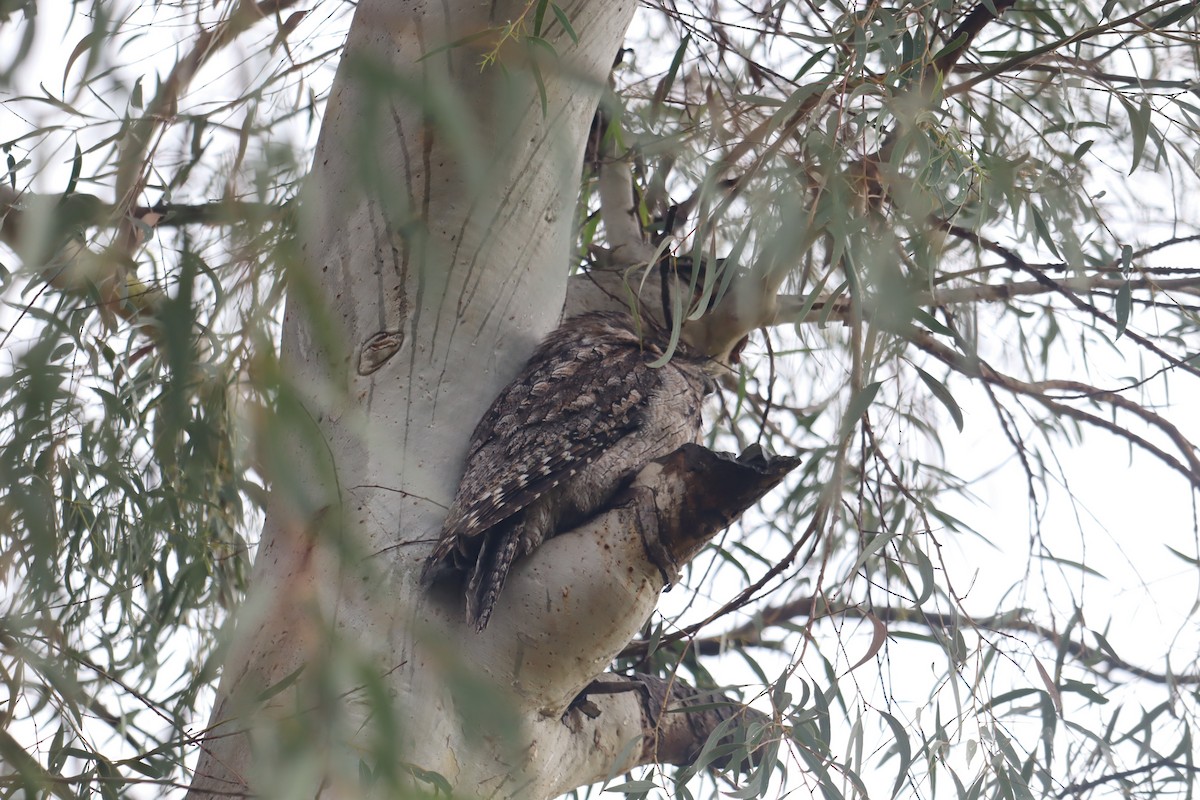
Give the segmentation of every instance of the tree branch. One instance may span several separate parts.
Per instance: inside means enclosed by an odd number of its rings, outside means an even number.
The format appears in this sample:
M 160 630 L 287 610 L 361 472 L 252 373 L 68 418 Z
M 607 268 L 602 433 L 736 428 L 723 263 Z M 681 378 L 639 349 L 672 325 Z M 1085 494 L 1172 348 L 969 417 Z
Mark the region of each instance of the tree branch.
M 1133 290 L 1160 291 L 1176 291 L 1188 294 L 1200 295 L 1200 276 L 1171 279 L 1142 278 L 1134 279 L 1111 278 L 1100 276 L 1083 276 L 1056 281 L 1052 285 L 1042 281 L 1035 281 L 955 287 L 915 293 L 910 299 L 911 304 L 920 308 L 940 308 L 956 305 L 985 302 L 1000 302 L 1019 297 L 1028 297 L 1053 293 L 1061 295 L 1064 291 L 1085 293 L 1097 290 L 1118 290 L 1126 284 Z M 775 314 L 769 325 L 776 325 L 846 319 L 850 309 L 850 301 L 842 297 L 819 299 L 815 302 L 803 295 L 780 295 Z M 871 302 L 869 298 L 863 305 L 869 318 L 871 310 Z
M 1015 0 L 998 0 L 994 2 L 978 2 L 949 37 L 947 41 L 948 46 L 958 42 L 952 49 L 944 51 L 931 65 L 933 70 L 944 78 L 956 67 L 961 56 L 969 50 L 975 39 L 987 25 L 1001 16 L 1014 4 Z
M 946 95 L 957 94 L 968 91 L 978 84 L 1025 65 L 1059 49 L 1094 37 L 1115 29 L 1129 23 L 1136 22 L 1145 15 L 1164 6 L 1173 4 L 1178 0 L 1159 0 L 1153 4 L 1141 8 L 1128 15 L 1066 36 L 1042 46 L 1034 48 L 997 64 L 986 68 L 978 75 L 946 89 Z
M 1109 315 L 1081 298 L 1066 286 L 1064 282 L 1053 279 L 1033 267 L 1011 250 L 972 231 L 953 225 L 946 225 L 947 231 L 972 241 L 984 248 L 1002 257 L 1012 268 L 1028 273 L 1038 282 L 1055 291 L 1081 310 L 1107 323 L 1115 330 L 1121 330 L 1116 321 Z M 1200 368 L 1194 367 L 1187 361 L 1167 353 L 1145 337 L 1125 327 L 1124 334 L 1149 352 L 1153 353 L 1172 365 L 1200 377 Z
M 1178 428 L 1164 418 L 1112 392 L 1071 381 L 1049 381 L 1038 383 L 1028 383 L 1001 373 L 978 359 L 967 362 L 960 354 L 935 339 L 931 334 L 910 327 L 906 338 L 920 348 L 956 371 L 1000 387 L 1012 393 L 1030 397 L 1056 414 L 1064 415 L 1106 430 L 1126 440 L 1158 458 L 1189 481 L 1195 487 L 1200 489 L 1200 460 L 1195 447 Z M 1127 429 L 1105 419 L 1065 404 L 1047 395 L 1047 391 L 1068 388 L 1079 396 L 1102 401 L 1133 414 L 1145 423 L 1165 435 L 1179 450 L 1183 462 L 1153 443 Z
M 91 194 L 77 192 L 66 196 L 19 192 L 6 185 L 0 185 L 0 241 L 19 252 L 35 247 L 31 260 L 36 264 L 56 252 L 67 238 L 78 234 L 89 228 L 112 226 L 118 213 L 117 206 Z M 223 200 L 197 204 L 160 202 L 152 206 L 132 205 L 127 211 L 134 220 L 144 220 L 154 214 L 153 227 L 172 228 L 191 226 L 228 226 L 266 221 L 277 222 L 293 212 L 292 205 Z M 49 214 L 50 233 L 42 233 L 46 243 L 39 247 L 27 237 L 44 227 L 42 220 L 31 219 L 31 213 Z
M 674 676 L 668 679 L 636 672 L 628 676 L 607 674 L 592 683 L 579 698 L 589 703 L 591 698 L 604 695 L 631 694 L 639 699 L 643 730 L 640 765 L 653 764 L 692 765 L 711 735 L 723 722 L 740 717 L 747 721 L 765 723 L 770 720 L 767 715 L 719 692 L 703 692 Z M 730 765 L 729 755 L 713 761 L 713 766 L 720 768 Z M 736 767 L 745 772 L 753 766 L 750 761 L 741 761 Z M 744 722 L 727 733 L 725 740 L 734 738 Z M 696 706 L 694 711 L 685 710 Z
M 600 203 L 600 213 L 605 229 L 607 243 L 613 256 L 620 262 L 627 265 L 648 263 L 653 258 L 654 248 L 647 242 L 639 219 L 631 165 L 627 153 L 617 153 L 615 147 L 617 137 L 608 133 L 613 126 L 620 126 L 619 114 L 615 121 L 602 101 L 593 124 L 593 134 L 596 138 L 595 151 L 591 155 L 597 176 L 597 192 Z
M 1070 795 L 1078 796 L 1089 790 L 1110 782 L 1123 780 L 1132 776 L 1157 770 L 1165 767 L 1185 773 L 1200 774 L 1200 766 L 1179 762 L 1168 758 L 1164 758 L 1154 762 L 1126 770 L 1105 775 L 1093 780 L 1069 785 L 1059 793 L 1058 798 L 1064 798 Z
M 259 21 L 282 11 L 296 4 L 297 0 L 261 0 L 257 3 L 241 2 L 235 5 L 229 17 L 211 28 L 198 33 L 189 52 L 177 62 L 140 118 L 133 122 L 123 139 L 117 161 L 117 171 L 114 182 L 118 208 L 124 216 L 133 206 L 140 193 L 146 166 L 146 157 L 156 130 L 162 124 L 174 119 L 179 100 L 198 71 L 218 52 Z
M 1082 642 L 1071 640 L 1064 643 L 1060 634 L 1042 625 L 1002 615 L 973 619 L 966 616 L 932 613 L 905 608 L 871 607 L 868 612 L 882 621 L 934 629 L 955 630 L 967 622 L 970 629 L 1006 633 L 1030 633 L 1082 661 L 1102 663 L 1111 670 L 1120 670 L 1138 678 L 1161 684 L 1200 685 L 1200 675 L 1182 675 L 1159 673 L 1132 664 L 1107 651 L 1088 646 Z M 866 618 L 868 611 L 857 605 L 832 605 L 819 596 L 807 596 L 756 611 L 753 620 L 721 634 L 696 638 L 689 641 L 688 647 L 699 656 L 717 656 L 737 647 L 760 647 L 772 649 L 776 646 L 762 636 L 768 628 L 804 619 L 816 622 L 844 616 Z M 647 643 L 639 640 L 632 643 L 620 654 L 621 658 L 635 659 L 646 655 Z

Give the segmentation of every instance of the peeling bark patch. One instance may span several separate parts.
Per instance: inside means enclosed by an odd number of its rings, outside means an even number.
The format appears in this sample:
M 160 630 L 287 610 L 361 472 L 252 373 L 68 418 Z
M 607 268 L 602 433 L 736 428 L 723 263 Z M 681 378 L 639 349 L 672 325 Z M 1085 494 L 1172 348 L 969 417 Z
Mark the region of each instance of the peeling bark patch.
M 404 341 L 405 335 L 401 329 L 391 331 L 381 331 L 374 334 L 367 339 L 360 348 L 358 366 L 357 370 L 359 375 L 370 375 L 376 371 L 399 351 Z

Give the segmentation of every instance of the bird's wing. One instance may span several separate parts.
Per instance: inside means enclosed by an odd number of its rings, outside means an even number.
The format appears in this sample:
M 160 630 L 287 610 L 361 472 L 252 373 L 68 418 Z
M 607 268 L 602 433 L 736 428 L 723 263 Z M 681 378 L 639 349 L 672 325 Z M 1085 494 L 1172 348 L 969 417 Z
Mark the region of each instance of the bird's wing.
M 565 360 L 543 362 L 505 389 L 478 426 L 469 451 L 466 470 L 442 531 L 442 539 L 434 555 L 443 554 L 457 541 L 479 535 L 532 503 L 638 427 L 642 414 L 642 400 L 649 395 L 660 376 L 647 366 L 645 356 L 635 348 L 599 346 Z

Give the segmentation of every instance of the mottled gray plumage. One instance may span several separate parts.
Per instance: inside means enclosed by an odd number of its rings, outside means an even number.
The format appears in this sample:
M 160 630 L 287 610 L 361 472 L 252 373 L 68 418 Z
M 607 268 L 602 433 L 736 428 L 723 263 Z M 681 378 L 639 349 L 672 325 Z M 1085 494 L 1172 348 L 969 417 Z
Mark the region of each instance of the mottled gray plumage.
M 443 565 L 466 575 L 466 618 L 480 631 L 486 626 L 513 561 L 528 554 L 548 538 L 573 527 L 604 507 L 624 481 L 648 462 L 699 438 L 703 397 L 714 387 L 705 370 L 708 361 L 680 350 L 661 369 L 648 366 L 663 355 L 664 336 L 644 329 L 641 337 L 631 315 L 621 312 L 595 312 L 571 318 L 547 337 L 518 376 L 503 390 L 477 425 L 470 442 L 465 471 L 436 546 L 425 565 L 424 576 L 427 580 Z

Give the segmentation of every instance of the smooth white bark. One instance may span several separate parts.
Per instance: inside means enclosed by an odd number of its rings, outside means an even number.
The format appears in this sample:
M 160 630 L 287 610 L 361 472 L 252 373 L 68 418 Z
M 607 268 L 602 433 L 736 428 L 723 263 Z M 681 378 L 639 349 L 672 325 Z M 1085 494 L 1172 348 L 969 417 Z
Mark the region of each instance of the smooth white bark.
M 579 741 L 560 720 L 562 705 L 603 666 L 605 647 L 579 652 L 545 600 L 567 603 L 563 581 L 587 591 L 584 577 L 553 574 L 567 559 L 554 548 L 529 566 L 546 583 L 535 588 L 516 575 L 490 628 L 479 637 L 461 624 L 461 598 L 423 591 L 415 579 L 456 487 L 467 439 L 488 404 L 560 316 L 582 144 L 609 67 L 634 10 L 634 0 L 598 0 L 563 4 L 580 39 L 577 47 L 555 22 L 545 32 L 563 59 L 539 63 L 548 101 L 544 115 L 523 48 L 508 44 L 498 52 L 505 69 L 478 65 L 496 35 L 438 51 L 439 47 L 518 18 L 527 3 L 362 1 L 358 9 L 328 107 L 306 194 L 302 265 L 289 270 L 289 300 L 282 350 L 284 377 L 303 403 L 302 411 L 281 402 L 279 440 L 265 443 L 273 490 L 247 602 L 222 677 L 212 737 L 203 745 L 193 795 L 244 788 L 273 793 L 278 781 L 311 782 L 311 795 L 355 795 L 353 761 L 379 759 L 377 705 L 362 698 L 362 676 L 317 675 L 349 660 L 370 665 L 397 709 L 393 758 L 442 775 L 464 794 L 549 796 L 602 776 L 609 765 L 602 756 L 578 757 Z M 521 722 L 517 730 L 481 738 L 460 720 L 461 676 L 493 683 L 497 700 Z M 278 737 L 298 723 L 297 737 L 327 738 L 327 752 L 282 776 L 269 770 L 289 758 Z M 617 697 L 593 745 L 610 759 L 636 701 Z M 628 590 L 648 608 L 635 621 L 614 611 L 626 641 L 651 607 L 658 590 L 646 583 Z M 318 690 L 328 684 L 345 691 L 329 706 L 349 718 L 330 725 Z M 513 608 L 525 603 L 530 612 L 519 618 Z

